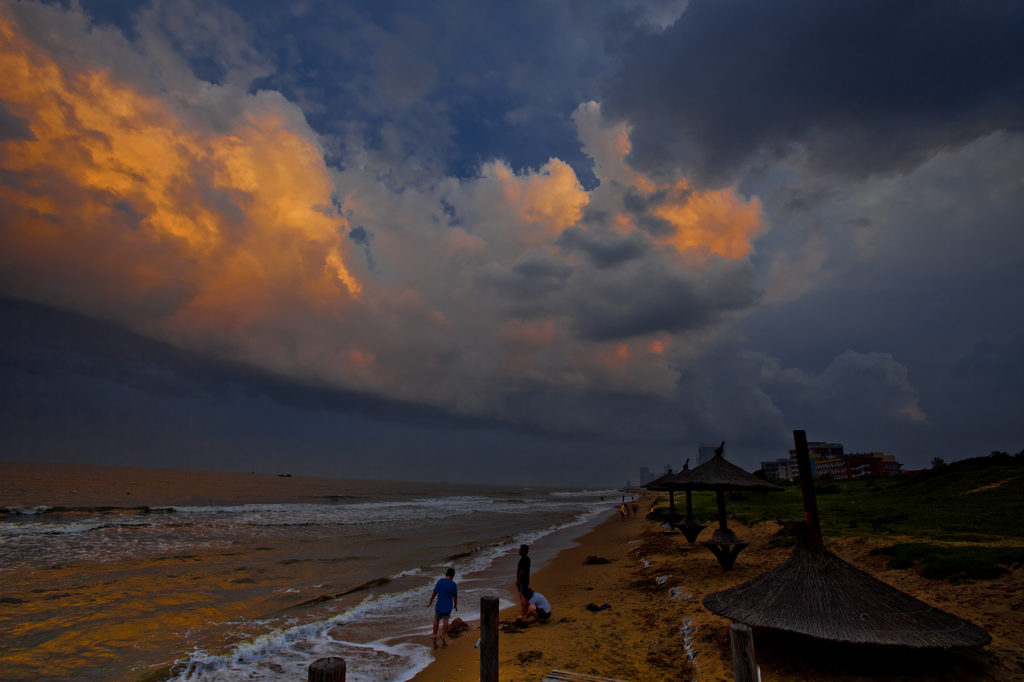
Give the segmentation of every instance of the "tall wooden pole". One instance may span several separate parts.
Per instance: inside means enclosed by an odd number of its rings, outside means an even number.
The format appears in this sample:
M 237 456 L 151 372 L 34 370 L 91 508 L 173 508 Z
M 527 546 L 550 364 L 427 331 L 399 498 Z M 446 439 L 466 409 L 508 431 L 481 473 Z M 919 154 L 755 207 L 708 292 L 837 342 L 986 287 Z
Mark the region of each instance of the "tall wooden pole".
M 480 599 L 481 626 L 480 647 L 480 682 L 498 682 L 498 624 L 499 602 L 498 598 L 486 596 Z
M 725 499 L 723 490 L 717 490 L 717 499 L 720 530 L 724 531 L 728 530 L 725 509 Z
M 730 638 L 735 682 L 758 682 L 757 668 L 754 653 L 753 633 L 750 627 L 744 624 L 735 624 L 730 624 Z
M 802 496 L 805 513 L 805 520 L 812 537 L 817 543 L 822 544 L 822 537 L 813 481 L 813 476 L 805 430 L 794 430 L 794 438 L 797 454 Z

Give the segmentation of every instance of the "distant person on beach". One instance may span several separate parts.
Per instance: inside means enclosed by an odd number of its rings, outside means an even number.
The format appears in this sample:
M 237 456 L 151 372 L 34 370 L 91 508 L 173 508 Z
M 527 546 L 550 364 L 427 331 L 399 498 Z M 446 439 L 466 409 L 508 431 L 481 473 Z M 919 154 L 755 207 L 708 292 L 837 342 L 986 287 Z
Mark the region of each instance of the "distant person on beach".
M 635 499 L 632 503 L 632 509 L 634 518 L 638 515 L 639 506 Z
M 622 521 L 624 522 L 626 520 L 627 512 L 626 506 L 624 502 L 619 508 L 621 520 Z
M 447 644 L 446 636 L 449 626 L 449 620 L 452 610 L 457 610 L 458 595 L 457 590 L 457 585 L 453 579 L 456 571 L 452 568 L 448 568 L 444 578 L 439 579 L 428 602 L 428 607 L 432 605 L 437 596 L 437 604 L 434 611 L 432 639 L 436 642 L 438 635 L 438 625 L 443 619 L 443 625 L 440 636 L 443 644 Z
M 524 623 L 528 623 L 531 618 L 535 619 L 538 625 L 550 619 L 551 615 L 551 607 L 547 599 L 539 593 L 535 592 L 528 587 L 524 592 L 528 605 L 528 609 L 526 615 L 517 619 Z
M 517 567 L 516 580 L 515 585 L 520 598 L 520 603 L 522 616 L 526 616 L 528 609 L 528 605 L 527 600 L 524 595 L 524 591 L 529 588 L 530 577 L 531 561 L 528 555 L 529 549 L 529 545 L 523 544 L 519 550 L 520 559 Z

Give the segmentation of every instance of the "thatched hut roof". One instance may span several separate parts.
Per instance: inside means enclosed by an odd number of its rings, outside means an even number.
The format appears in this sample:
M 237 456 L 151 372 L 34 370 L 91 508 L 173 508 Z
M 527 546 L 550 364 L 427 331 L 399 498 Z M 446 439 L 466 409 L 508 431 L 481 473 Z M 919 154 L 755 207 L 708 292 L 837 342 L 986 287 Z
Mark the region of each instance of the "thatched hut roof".
M 664 482 L 672 478 L 677 475 L 670 471 L 661 476 L 645 484 L 641 487 L 650 490 L 660 491 L 665 490 L 669 489 L 663 486 Z
M 672 485 L 676 489 L 705 490 L 746 490 L 779 491 L 780 487 L 758 478 L 739 467 L 729 462 L 722 455 L 716 455 L 707 462 L 691 470 L 680 472 L 673 478 L 663 482 L 663 485 Z
M 963 619 L 931 606 L 893 587 L 850 565 L 803 533 L 798 533 L 798 543 L 787 561 L 775 569 L 738 586 L 708 595 L 703 600 L 704 606 L 716 614 L 744 624 L 800 633 L 825 640 L 916 647 L 974 647 L 987 645 L 992 639 L 985 630 Z

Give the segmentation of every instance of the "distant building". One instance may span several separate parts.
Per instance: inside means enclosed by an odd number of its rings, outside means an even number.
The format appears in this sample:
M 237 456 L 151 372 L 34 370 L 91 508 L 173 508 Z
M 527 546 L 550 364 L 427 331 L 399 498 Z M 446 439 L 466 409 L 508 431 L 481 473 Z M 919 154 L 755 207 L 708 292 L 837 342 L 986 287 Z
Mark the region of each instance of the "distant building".
M 842 457 L 844 449 L 842 444 L 838 443 L 814 442 L 808 442 L 808 451 L 812 460 L 816 458 L 829 458 Z M 796 448 L 789 449 L 790 460 L 796 461 L 797 455 Z
M 716 443 L 698 442 L 698 453 L 697 464 L 698 466 L 707 462 L 715 456 L 715 450 L 719 445 Z
M 767 478 L 781 479 L 780 472 L 780 465 L 783 460 L 774 460 L 772 461 L 762 461 L 760 464 L 761 470 Z
M 837 479 L 850 479 L 864 476 L 895 475 L 902 473 L 902 464 L 896 461 L 894 456 L 889 455 L 879 452 L 870 452 L 868 453 L 851 453 L 838 458 L 820 460 L 817 464 L 817 475 L 829 475 Z
M 902 464 L 896 461 L 894 456 L 878 452 L 857 453 L 845 454 L 842 443 L 809 442 L 808 447 L 812 476 L 816 478 L 827 475 L 837 479 L 848 479 L 863 476 L 892 475 L 902 473 Z M 761 462 L 761 468 L 767 478 L 793 480 L 799 476 L 799 468 L 795 449 L 789 449 L 789 459 Z
M 799 468 L 795 448 L 789 450 L 789 459 L 779 459 L 769 462 L 761 462 L 761 468 L 767 478 L 773 478 L 789 480 L 794 480 L 799 474 Z M 808 447 L 812 476 L 816 478 L 819 474 L 818 467 L 819 460 L 841 458 L 843 455 L 843 445 L 839 443 L 815 442 L 808 442 Z
M 650 471 L 647 467 L 640 467 L 640 485 L 641 487 L 658 477 L 655 473 Z

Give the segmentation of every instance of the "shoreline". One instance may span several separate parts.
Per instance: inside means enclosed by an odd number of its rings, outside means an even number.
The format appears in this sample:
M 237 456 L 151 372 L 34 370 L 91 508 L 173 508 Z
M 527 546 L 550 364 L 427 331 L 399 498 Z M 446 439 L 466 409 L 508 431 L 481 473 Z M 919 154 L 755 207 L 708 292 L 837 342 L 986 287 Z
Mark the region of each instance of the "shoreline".
M 609 591 L 597 591 L 594 586 L 573 587 L 575 573 L 585 559 L 592 555 L 607 559 L 613 563 L 588 566 L 596 572 L 612 575 L 607 567 L 624 559 L 629 541 L 638 533 L 653 500 L 639 498 L 640 511 L 636 517 L 621 521 L 618 514 L 610 515 L 543 563 L 541 567 L 531 572 L 531 586 L 548 598 L 552 605 L 552 618 L 546 623 L 521 630 L 503 629 L 519 615 L 518 604 L 499 611 L 499 622 L 503 630 L 499 633 L 499 679 L 543 679 L 553 668 L 548 668 L 541 673 L 535 672 L 544 657 L 537 658 L 532 644 L 558 634 L 553 629 L 555 624 L 563 624 L 575 617 L 578 610 L 591 615 L 584 607 L 591 602 L 602 604 L 608 600 L 596 602 L 599 594 L 608 596 Z M 435 660 L 411 678 L 408 682 L 477 682 L 480 674 L 479 650 L 474 646 L 479 638 L 478 610 L 469 631 L 456 638 L 449 638 L 449 646 L 434 650 Z M 515 563 L 510 559 L 509 585 L 514 583 Z M 519 662 L 528 658 L 531 672 L 524 674 Z M 582 593 L 591 593 L 593 598 L 581 605 L 577 604 Z M 598 617 L 608 615 L 611 610 L 591 614 Z
M 468 594 L 500 593 L 503 606 L 513 597 L 502 552 L 523 541 L 532 544 L 536 567 L 604 520 L 612 508 L 592 491 L 497 487 L 403 483 L 111 467 L 1 464 L 5 476 L 0 503 L 28 510 L 3 517 L 4 545 L 14 552 L 1 595 L 0 631 L 7 637 L 0 668 L 20 679 L 34 679 L 42 674 L 101 680 L 129 677 L 161 679 L 190 665 L 210 672 L 205 679 L 264 668 L 271 678 L 290 679 L 312 651 L 348 657 L 350 671 L 365 671 L 367 680 L 405 679 L 431 661 L 429 629 L 425 611 L 432 567 L 452 564 L 469 579 Z M 140 507 L 177 506 L 175 513 L 142 514 Z M 30 507 L 39 504 L 53 511 L 52 517 Z M 466 615 L 472 615 L 472 601 L 463 596 Z M 320 627 L 343 628 L 335 637 Z M 400 647 L 408 639 L 424 647 Z
M 664 681 L 725 682 L 733 678 L 728 620 L 711 614 L 700 602 L 707 595 L 742 583 L 779 565 L 790 555 L 789 547 L 772 546 L 780 527 L 773 522 L 749 526 L 730 520 L 730 527 L 751 545 L 740 555 L 733 570 L 724 573 L 709 551 L 643 518 L 657 498 L 640 499 L 640 516 L 623 522 L 614 514 L 557 554 L 531 576 L 531 585 L 552 603 L 552 620 L 523 630 L 503 629 L 499 634 L 499 681 L 541 681 L 554 669 L 633 682 Z M 885 540 L 861 538 L 826 538 L 826 545 L 842 558 L 882 580 L 934 606 L 970 620 L 992 634 L 993 642 L 982 649 L 960 650 L 913 649 L 832 643 L 776 631 L 755 629 L 755 658 L 765 682 L 841 682 L 896 681 L 959 682 L 965 679 L 1024 681 L 1024 566 L 1000 578 L 957 585 L 922 578 L 916 570 L 889 570 L 883 557 L 870 556 L 870 549 L 906 539 L 896 537 Z M 476 682 L 479 678 L 478 622 L 471 622 L 469 631 L 434 652 L 435 660 L 412 678 L 410 682 Z M 517 606 L 501 610 L 498 618 L 503 628 L 517 616 Z M 607 564 L 583 563 L 591 555 L 609 560 Z M 611 606 L 595 613 L 585 607 L 590 604 Z

